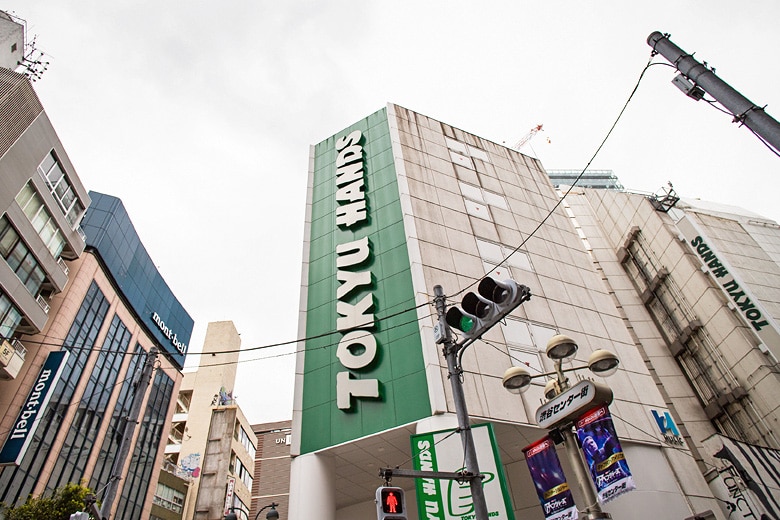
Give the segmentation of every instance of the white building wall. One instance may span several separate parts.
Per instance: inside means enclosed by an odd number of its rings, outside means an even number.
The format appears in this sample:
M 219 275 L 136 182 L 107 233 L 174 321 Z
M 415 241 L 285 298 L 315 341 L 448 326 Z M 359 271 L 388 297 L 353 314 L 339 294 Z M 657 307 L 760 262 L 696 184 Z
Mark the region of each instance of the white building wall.
M 590 211 L 582 215 L 580 231 L 564 210 L 539 161 L 393 104 L 388 108 L 396 165 L 418 304 L 432 301 L 434 285 L 442 285 L 451 305 L 458 303 L 463 293 L 488 272 L 500 279 L 511 278 L 532 288 L 533 298 L 513 312 L 507 323 L 493 328 L 463 355 L 463 386 L 469 413 L 474 421 L 490 421 L 501 431 L 499 443 L 517 518 L 543 518 L 521 449 L 546 434 L 534 424 L 533 414 L 542 402 L 542 380 L 521 397 L 507 393 L 500 382 L 505 370 L 514 363 L 527 362 L 540 373 L 554 369 L 543 353 L 548 339 L 558 332 L 575 338 L 580 348 L 574 365 L 583 365 L 592 351 L 603 348 L 617 352 L 622 368 L 607 381 L 616 396 L 610 408 L 640 490 L 623 496 L 604 506 L 617 517 L 646 518 L 684 518 L 706 509 L 718 510 L 692 452 L 686 446 L 672 448 L 664 444 L 649 410 L 667 411 L 671 399 L 684 405 L 695 396 L 679 383 L 681 372 L 672 364 L 662 365 L 670 358 L 657 329 L 616 260 L 614 244 L 622 241 L 643 201 L 630 199 L 622 212 Z M 311 518 L 310 497 L 329 494 L 327 481 L 344 472 L 367 470 L 327 465 L 322 454 L 297 457 L 293 463 L 290 514 L 292 520 Z M 420 313 L 432 413 L 455 413 L 445 361 L 433 340 L 432 307 Z M 373 514 L 373 496 L 361 502 L 336 498 L 333 512 L 319 508 L 319 518 L 349 520 Z M 406 491 L 412 520 L 417 519 L 413 492 Z M 648 220 L 647 226 L 660 233 L 664 224 Z M 662 392 L 657 384 L 666 378 L 671 394 Z M 651 357 L 659 358 L 660 373 L 646 361 Z M 570 375 L 571 380 L 591 375 L 587 370 Z M 520 249 L 507 262 L 497 265 L 521 244 Z M 583 500 L 576 489 L 575 496 L 582 508 Z M 606 283 L 606 273 L 617 275 Z M 699 411 L 704 429 L 707 419 Z M 594 266 L 593 257 L 604 261 Z

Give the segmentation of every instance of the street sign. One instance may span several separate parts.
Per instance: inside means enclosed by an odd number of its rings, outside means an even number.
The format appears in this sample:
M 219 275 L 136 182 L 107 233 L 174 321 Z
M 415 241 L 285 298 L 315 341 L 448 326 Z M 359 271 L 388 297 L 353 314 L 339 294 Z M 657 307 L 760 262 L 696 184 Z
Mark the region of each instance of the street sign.
M 568 420 L 574 419 L 591 408 L 599 404 L 608 404 L 612 402 L 613 393 L 608 386 L 588 380 L 584 380 L 562 393 L 537 409 L 536 414 L 536 423 L 543 428 L 552 428 Z

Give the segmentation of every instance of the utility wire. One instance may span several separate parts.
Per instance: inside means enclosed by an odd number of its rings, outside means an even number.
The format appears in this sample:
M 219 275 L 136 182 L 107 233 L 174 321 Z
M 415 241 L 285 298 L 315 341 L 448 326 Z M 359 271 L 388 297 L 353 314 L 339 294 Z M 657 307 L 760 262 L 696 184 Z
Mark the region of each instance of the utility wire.
M 558 200 L 553 207 L 531 232 L 517 247 L 499 263 L 494 267 L 497 268 L 503 265 L 531 239 L 554 213 L 563 202 L 568 194 L 572 191 L 577 183 L 582 177 L 606 143 L 623 115 L 634 95 L 637 91 L 646 72 L 653 63 L 654 55 L 651 54 L 650 59 L 641 72 L 635 85 L 615 120 L 603 139 L 585 166 L 569 188 Z M 456 296 L 471 288 L 485 278 L 490 273 L 486 273 L 482 278 L 476 280 L 471 284 L 451 296 Z
M 640 74 L 636 83 L 624 105 L 604 138 L 584 168 L 566 192 L 561 196 L 553 207 L 537 225 L 531 233 L 500 262 L 495 267 L 499 267 L 503 265 L 528 242 L 549 219 L 581 178 L 608 140 L 624 113 L 629 103 L 638 89 L 645 74 L 649 67 L 653 65 L 669 65 L 665 63 L 652 63 L 653 53 L 650 60 Z M 223 354 L 249 352 L 290 345 L 327 337 L 340 333 L 336 330 L 302 338 L 252 347 L 220 352 L 215 354 Z M 23 342 L 37 344 L 43 346 L 66 347 L 75 350 L 100 350 L 89 346 L 65 345 L 61 343 L 25 339 Z M 433 300 L 412 307 L 406 308 L 376 320 L 380 322 L 433 304 Z M 456 296 L 468 290 L 484 278 L 487 274 L 454 294 Z M 238 361 L 204 366 L 218 366 L 255 360 Z M 197 352 L 192 352 L 187 355 L 207 355 L 211 353 Z M 138 355 L 138 352 L 129 353 L 125 351 L 124 355 Z M 406 325 L 420 319 L 415 319 L 402 325 Z M 319 347 L 326 348 L 335 344 Z M 290 355 L 289 352 L 278 356 Z M 103 352 L 112 352 L 110 349 Z M 293 353 L 301 352 L 297 350 Z

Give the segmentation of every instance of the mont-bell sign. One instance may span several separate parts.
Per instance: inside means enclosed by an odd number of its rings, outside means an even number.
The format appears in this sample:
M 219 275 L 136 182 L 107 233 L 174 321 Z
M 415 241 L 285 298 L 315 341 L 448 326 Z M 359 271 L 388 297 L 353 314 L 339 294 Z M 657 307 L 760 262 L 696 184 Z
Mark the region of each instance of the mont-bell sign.
M 34 434 L 53 392 L 55 386 L 64 368 L 68 352 L 64 351 L 50 352 L 27 396 L 0 452 L 0 465 L 19 465 L 33 438 Z

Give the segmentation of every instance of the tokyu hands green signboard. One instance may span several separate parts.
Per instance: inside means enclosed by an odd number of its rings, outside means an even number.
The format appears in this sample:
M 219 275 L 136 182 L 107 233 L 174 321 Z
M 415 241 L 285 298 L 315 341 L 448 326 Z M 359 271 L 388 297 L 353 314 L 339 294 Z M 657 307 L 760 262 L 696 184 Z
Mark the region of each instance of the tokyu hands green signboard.
M 391 132 L 386 110 L 381 110 L 347 128 L 315 146 L 309 185 L 309 206 L 307 215 L 306 288 L 305 343 L 301 419 L 301 453 L 308 453 L 396 427 L 430 415 L 430 406 L 403 213 L 401 208 Z
M 469 483 L 451 480 L 425 479 L 416 479 L 416 492 L 419 518 L 431 520 L 472 520 L 476 518 Z M 483 487 L 490 518 L 505 520 L 514 520 L 514 515 L 491 424 L 483 424 L 472 427 L 480 473 L 484 474 Z M 412 450 L 415 470 L 430 471 L 455 472 L 463 471 L 463 446 L 459 435 L 452 430 L 442 431 L 411 436 Z

